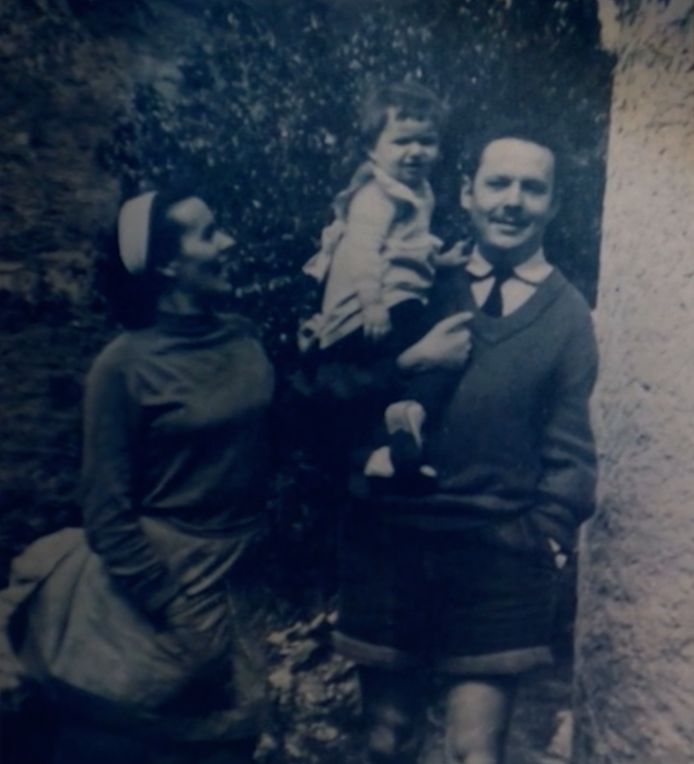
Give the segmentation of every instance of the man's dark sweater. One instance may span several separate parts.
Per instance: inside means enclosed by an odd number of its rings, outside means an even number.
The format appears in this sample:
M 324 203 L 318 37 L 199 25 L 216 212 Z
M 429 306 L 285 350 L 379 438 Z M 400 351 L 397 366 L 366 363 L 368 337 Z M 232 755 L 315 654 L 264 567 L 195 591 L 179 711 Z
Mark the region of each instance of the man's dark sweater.
M 596 460 L 588 406 L 597 371 L 597 351 L 590 313 L 586 302 L 556 269 L 541 283 L 532 297 L 512 314 L 495 319 L 478 310 L 471 292 L 468 272 L 462 268 L 446 272 L 433 301 L 444 316 L 463 310 L 474 313 L 469 326 L 473 339 L 472 355 L 451 398 L 427 430 L 428 459 L 438 471 L 440 492 L 425 498 L 389 500 L 385 511 L 392 520 L 434 528 L 451 530 L 502 518 L 523 515 L 531 520 L 534 530 L 569 547 L 576 526 L 593 512 L 596 474 Z

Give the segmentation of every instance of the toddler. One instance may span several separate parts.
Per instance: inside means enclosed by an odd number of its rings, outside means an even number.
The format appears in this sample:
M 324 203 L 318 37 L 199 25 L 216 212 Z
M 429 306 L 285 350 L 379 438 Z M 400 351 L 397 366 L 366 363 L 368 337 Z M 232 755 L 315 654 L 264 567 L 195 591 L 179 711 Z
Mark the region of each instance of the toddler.
M 300 349 L 318 348 L 324 361 L 336 360 L 362 364 L 397 355 L 424 334 L 424 311 L 437 266 L 460 258 L 461 244 L 440 255 L 441 241 L 429 232 L 434 200 L 428 177 L 439 154 L 439 134 L 444 114 L 440 101 L 427 89 L 412 82 L 386 86 L 374 91 L 365 103 L 361 124 L 367 158 L 357 169 L 348 187 L 335 197 L 335 221 L 323 231 L 321 249 L 304 267 L 303 271 L 324 284 L 321 312 L 304 323 L 299 332 Z M 365 474 L 388 478 L 396 472 L 417 470 L 424 475 L 435 476 L 431 467 L 422 463 L 422 430 L 429 406 L 441 384 L 418 385 L 425 394 L 417 394 L 389 405 L 384 415 L 390 444 L 374 452 L 366 463 Z

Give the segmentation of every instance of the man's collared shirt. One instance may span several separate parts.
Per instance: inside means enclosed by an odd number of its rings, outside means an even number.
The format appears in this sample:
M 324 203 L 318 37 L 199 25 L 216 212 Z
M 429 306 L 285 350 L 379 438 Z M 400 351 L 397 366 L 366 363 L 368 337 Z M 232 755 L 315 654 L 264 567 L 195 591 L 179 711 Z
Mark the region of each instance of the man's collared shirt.
M 535 292 L 539 284 L 549 276 L 553 268 L 546 260 L 542 248 L 528 259 L 514 268 L 514 275 L 501 286 L 502 306 L 502 316 L 508 316 L 523 305 Z M 471 286 L 473 296 L 478 307 L 484 304 L 493 286 L 494 281 L 493 272 L 493 267 L 482 255 L 476 246 L 466 266 L 467 271 L 475 278 Z

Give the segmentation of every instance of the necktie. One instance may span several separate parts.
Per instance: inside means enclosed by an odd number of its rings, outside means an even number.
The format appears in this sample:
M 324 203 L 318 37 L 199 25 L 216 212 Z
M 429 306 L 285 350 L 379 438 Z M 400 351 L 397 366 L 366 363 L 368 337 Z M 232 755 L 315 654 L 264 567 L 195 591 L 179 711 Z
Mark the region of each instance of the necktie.
M 485 301 L 480 309 L 490 316 L 499 317 L 503 315 L 503 306 L 501 289 L 504 283 L 514 276 L 514 271 L 513 267 L 507 266 L 497 266 L 492 269 L 491 274 L 494 279 L 493 285 Z

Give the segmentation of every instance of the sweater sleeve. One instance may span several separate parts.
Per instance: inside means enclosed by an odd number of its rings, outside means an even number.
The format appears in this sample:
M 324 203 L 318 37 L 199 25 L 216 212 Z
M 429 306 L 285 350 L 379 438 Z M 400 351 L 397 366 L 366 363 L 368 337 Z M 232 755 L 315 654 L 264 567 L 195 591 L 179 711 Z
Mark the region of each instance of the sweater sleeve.
M 555 387 L 545 413 L 541 450 L 542 473 L 538 486 L 538 503 L 531 515 L 534 524 L 547 536 L 553 539 L 565 550 L 572 549 L 576 528 L 594 512 L 597 468 L 594 440 L 590 421 L 589 400 L 597 378 L 598 358 L 597 346 L 590 315 L 586 309 L 581 320 L 567 340 L 555 380 Z
M 341 253 L 346 259 L 349 272 L 352 276 L 362 307 L 378 302 L 381 297 L 383 266 L 382 250 L 396 215 L 396 203 L 384 194 L 375 183 L 371 183 L 356 193 L 350 204 L 347 219 L 344 247 Z
M 180 586 L 160 561 L 141 527 L 133 501 L 133 467 L 137 448 L 138 409 L 129 397 L 124 373 L 117 365 L 102 358 L 96 361 L 88 377 L 85 400 L 82 487 L 84 524 L 89 544 L 103 561 L 113 579 L 139 608 L 156 618 L 179 592 Z

